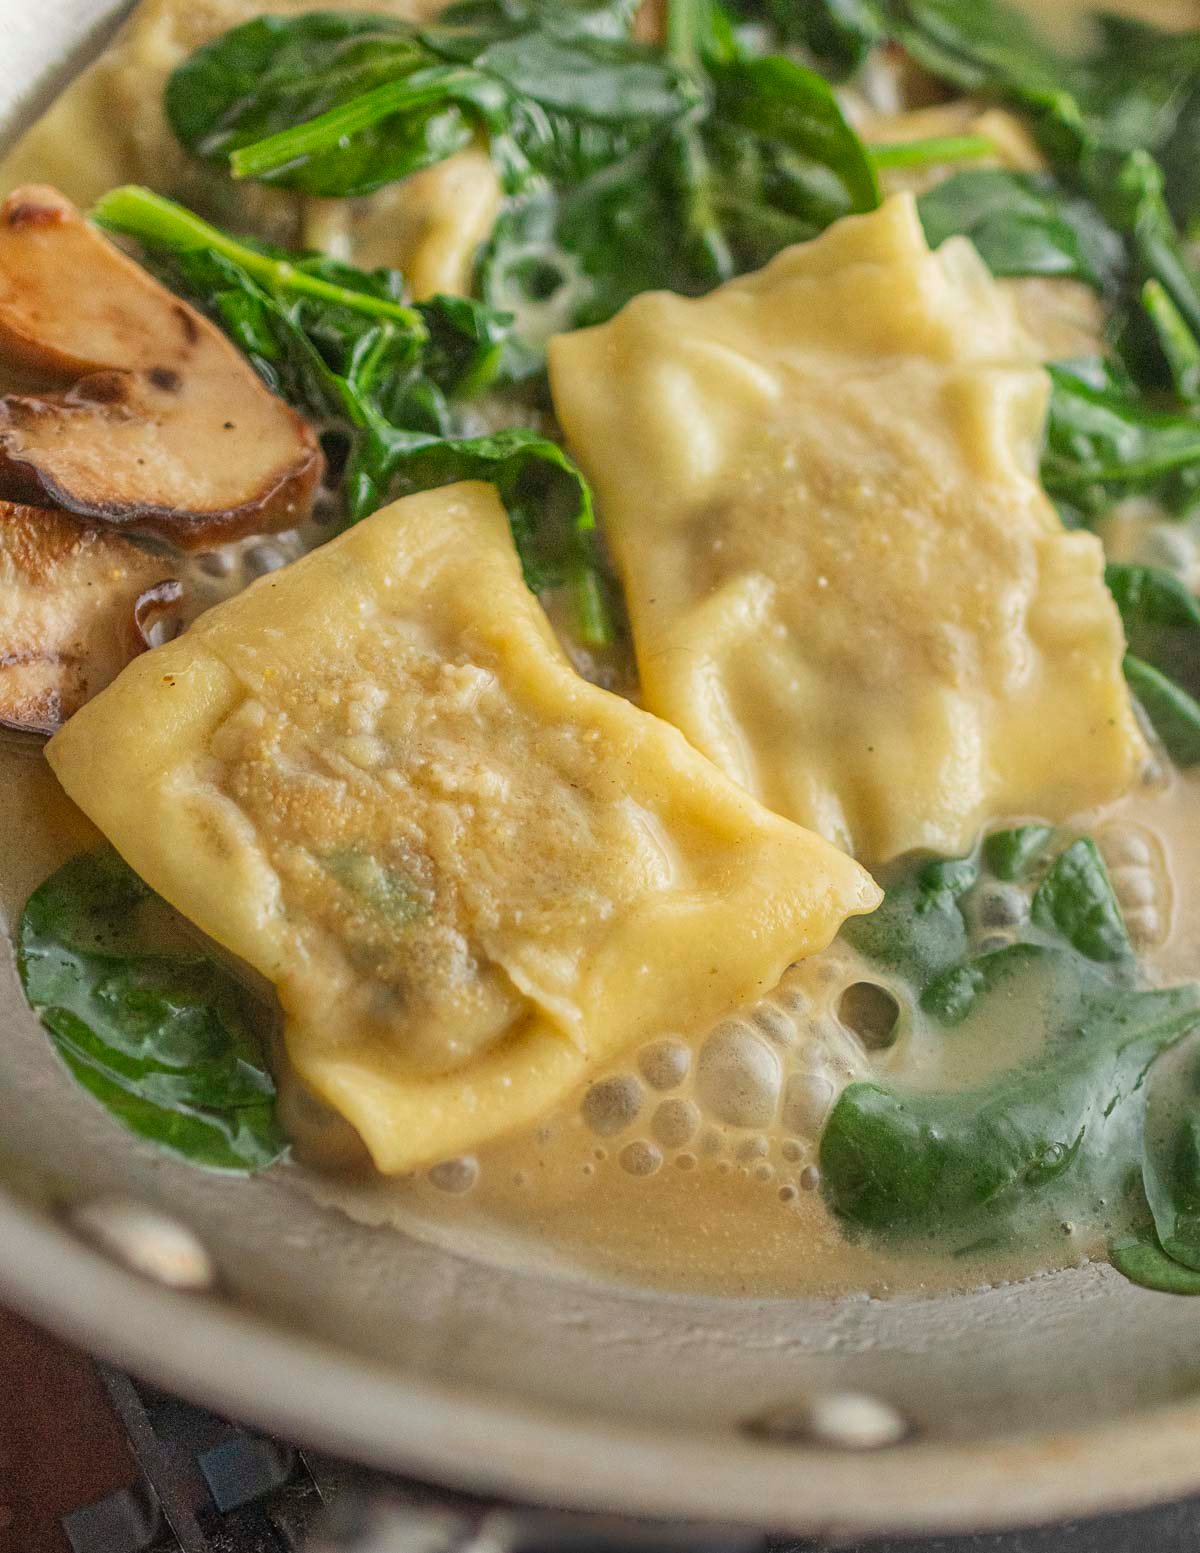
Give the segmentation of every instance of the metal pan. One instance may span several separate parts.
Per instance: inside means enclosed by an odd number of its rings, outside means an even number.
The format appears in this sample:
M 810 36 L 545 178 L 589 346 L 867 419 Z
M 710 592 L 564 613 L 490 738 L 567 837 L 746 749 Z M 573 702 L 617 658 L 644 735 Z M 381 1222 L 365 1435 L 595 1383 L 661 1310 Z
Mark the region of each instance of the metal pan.
M 746 1523 L 798 1532 L 992 1527 L 1123 1507 L 1200 1489 L 1200 1305 L 1136 1289 L 1099 1264 L 1005 1288 L 946 1298 L 784 1302 L 671 1297 L 482 1262 L 320 1209 L 282 1174 L 247 1182 L 200 1174 L 130 1140 L 66 1078 L 20 996 L 7 945 L 0 945 L 0 1297 L 90 1348 L 186 1395 L 271 1429 L 381 1465 L 557 1504 Z M 0 120 L 15 128 L 121 9 L 97 0 L 0 0 Z M 0 886 L 26 869 L 10 796 L 0 790 Z M 845 1410 L 813 1403 L 860 1392 L 879 1406 Z

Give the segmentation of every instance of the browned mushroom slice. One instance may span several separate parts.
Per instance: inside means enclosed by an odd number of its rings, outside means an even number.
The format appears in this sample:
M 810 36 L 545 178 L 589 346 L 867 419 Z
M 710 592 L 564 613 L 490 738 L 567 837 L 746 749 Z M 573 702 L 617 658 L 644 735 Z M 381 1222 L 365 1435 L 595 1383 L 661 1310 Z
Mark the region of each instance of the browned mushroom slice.
M 99 233 L 55 190 L 31 185 L 14 191 L 0 207 L 0 364 L 51 381 L 54 391 L 0 398 L 0 497 L 57 507 L 136 532 L 156 533 L 185 548 L 207 547 L 216 541 L 299 524 L 308 516 L 323 465 L 315 431 L 265 387 L 244 358 L 209 321 L 167 290 Z
M 183 591 L 162 560 L 115 534 L 85 524 L 58 511 L 0 502 L 0 726 L 51 734 L 87 700 L 109 683 L 125 664 L 150 645 L 150 634 L 157 621 L 174 613 Z

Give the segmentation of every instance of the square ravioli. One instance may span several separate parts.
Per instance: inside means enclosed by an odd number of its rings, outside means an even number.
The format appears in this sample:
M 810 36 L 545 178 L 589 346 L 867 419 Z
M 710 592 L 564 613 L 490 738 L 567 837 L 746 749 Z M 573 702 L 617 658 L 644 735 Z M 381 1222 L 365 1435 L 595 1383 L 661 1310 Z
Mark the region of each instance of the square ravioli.
M 639 295 L 611 323 L 554 339 L 550 355 L 554 404 L 572 451 L 589 475 L 628 599 L 645 703 L 767 805 L 873 862 L 919 847 L 960 855 L 991 816 L 1025 812 L 1060 820 L 1128 789 L 1146 755 L 1122 673 L 1123 635 L 1095 535 L 1066 531 L 1036 477 L 1049 382 L 1008 298 L 964 238 L 930 252 L 911 196 L 901 195 L 871 214 L 842 219 L 813 242 L 785 250 L 766 267 L 694 300 L 663 293 Z
M 380 1170 L 393 1173 L 457 1153 L 534 1119 L 608 1054 L 665 1030 L 700 1033 L 730 1009 L 772 987 L 788 964 L 827 945 L 846 915 L 871 909 L 879 895 L 867 873 L 823 840 L 759 806 L 661 720 L 576 675 L 523 581 L 503 510 L 491 486 L 464 483 L 404 499 L 202 617 L 183 637 L 135 662 L 51 741 L 47 756 L 64 787 L 139 873 L 178 910 L 277 987 L 288 1056 L 304 1082 L 355 1125 Z

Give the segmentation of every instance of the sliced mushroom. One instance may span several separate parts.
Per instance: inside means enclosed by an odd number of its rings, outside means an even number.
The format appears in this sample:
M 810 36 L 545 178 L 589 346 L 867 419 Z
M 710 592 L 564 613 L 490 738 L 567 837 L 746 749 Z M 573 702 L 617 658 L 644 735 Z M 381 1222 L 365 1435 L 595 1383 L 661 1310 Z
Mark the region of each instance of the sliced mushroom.
M 124 665 L 150 645 L 155 626 L 173 617 L 183 590 L 163 560 L 125 539 L 56 511 L 0 502 L 0 726 L 51 734 L 77 709 L 112 680 Z
M 58 507 L 129 531 L 158 534 L 189 550 L 264 530 L 294 528 L 308 516 L 324 464 L 314 430 L 262 383 L 245 359 L 207 319 L 167 290 L 92 227 L 69 202 L 51 188 L 26 185 L 0 204 L 0 363 L 53 384 L 50 392 L 12 394 L 0 399 L 0 498 Z

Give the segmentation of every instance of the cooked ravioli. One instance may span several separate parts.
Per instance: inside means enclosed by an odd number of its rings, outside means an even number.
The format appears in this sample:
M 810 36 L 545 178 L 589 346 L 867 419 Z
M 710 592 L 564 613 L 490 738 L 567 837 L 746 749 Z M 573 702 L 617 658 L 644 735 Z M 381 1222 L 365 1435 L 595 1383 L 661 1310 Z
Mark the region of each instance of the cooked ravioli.
M 871 860 L 922 846 L 957 855 L 991 814 L 1025 811 L 1059 819 L 1127 790 L 1146 754 L 1121 672 L 1123 631 L 1103 580 L 1101 543 L 1091 534 L 1066 531 L 1035 478 L 1048 385 L 1008 300 L 963 239 L 928 250 L 911 195 L 900 195 L 697 301 L 663 293 L 640 295 L 608 324 L 555 339 L 550 352 L 555 406 L 571 447 L 591 477 L 629 602 L 645 703 L 769 807 Z
M 879 893 L 863 869 L 819 838 L 761 808 L 662 721 L 581 679 L 569 665 L 521 576 L 503 511 L 491 487 L 467 483 L 405 499 L 203 617 L 181 638 L 133 665 L 50 742 L 47 756 L 65 788 L 147 881 L 196 924 L 275 983 L 284 1010 L 287 1052 L 302 1078 L 356 1126 L 381 1170 L 395 1172 L 466 1149 L 535 1117 L 608 1053 L 662 1031 L 700 1032 L 731 1008 L 773 986 L 789 962 L 826 946 L 847 914 L 872 908 Z

